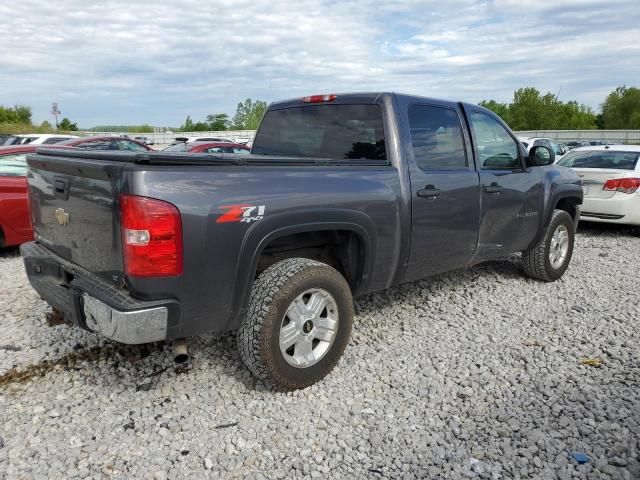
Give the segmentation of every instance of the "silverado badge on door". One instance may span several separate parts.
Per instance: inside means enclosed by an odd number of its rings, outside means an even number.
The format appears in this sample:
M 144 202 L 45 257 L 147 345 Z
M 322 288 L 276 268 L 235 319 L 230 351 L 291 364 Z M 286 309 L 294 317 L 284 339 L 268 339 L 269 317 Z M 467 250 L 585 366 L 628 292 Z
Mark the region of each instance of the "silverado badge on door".
M 69 223 L 70 215 L 62 208 L 57 208 L 54 212 L 54 216 L 60 225 L 68 225 Z

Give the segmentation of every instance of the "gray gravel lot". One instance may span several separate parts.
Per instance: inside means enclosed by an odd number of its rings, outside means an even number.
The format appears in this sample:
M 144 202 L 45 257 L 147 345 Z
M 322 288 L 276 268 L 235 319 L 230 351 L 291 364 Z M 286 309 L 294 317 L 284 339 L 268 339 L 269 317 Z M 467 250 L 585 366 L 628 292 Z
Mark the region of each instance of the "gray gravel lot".
M 204 336 L 192 341 L 193 365 L 188 372 L 176 372 L 165 344 L 126 347 L 67 326 L 49 328 L 43 323 L 47 307 L 29 287 L 16 250 L 0 252 L 0 478 L 306 478 L 544 478 L 640 479 L 640 303 L 639 298 L 640 240 L 624 228 L 597 226 L 581 227 L 572 264 L 564 278 L 554 284 L 539 283 L 522 277 L 517 257 L 481 265 L 472 270 L 440 276 L 358 299 L 353 338 L 337 369 L 318 385 L 293 393 L 274 393 L 257 384 L 241 363 L 233 337 Z M 587 453 L 591 460 L 579 466 L 569 452 Z M 600 366 L 582 365 L 584 359 L 601 359 Z

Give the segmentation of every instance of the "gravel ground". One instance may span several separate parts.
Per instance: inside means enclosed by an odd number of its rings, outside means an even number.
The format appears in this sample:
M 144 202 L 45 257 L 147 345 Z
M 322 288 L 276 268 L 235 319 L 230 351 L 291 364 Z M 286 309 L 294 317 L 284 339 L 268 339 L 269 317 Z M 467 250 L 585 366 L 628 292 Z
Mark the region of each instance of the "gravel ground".
M 293 393 L 274 393 L 257 384 L 242 365 L 232 336 L 204 336 L 192 341 L 193 365 L 187 372 L 175 371 L 165 344 L 125 347 L 67 326 L 45 327 L 46 306 L 29 287 L 16 250 L 0 253 L 0 478 L 269 478 L 544 478 L 640 479 L 640 337 L 638 287 L 640 240 L 623 227 L 591 226 L 581 228 L 572 265 L 562 280 L 548 285 L 522 278 L 517 257 L 484 264 L 470 271 L 447 274 L 358 299 L 354 333 L 340 365 L 321 384 Z M 570 453 L 585 452 L 590 461 L 579 466 Z

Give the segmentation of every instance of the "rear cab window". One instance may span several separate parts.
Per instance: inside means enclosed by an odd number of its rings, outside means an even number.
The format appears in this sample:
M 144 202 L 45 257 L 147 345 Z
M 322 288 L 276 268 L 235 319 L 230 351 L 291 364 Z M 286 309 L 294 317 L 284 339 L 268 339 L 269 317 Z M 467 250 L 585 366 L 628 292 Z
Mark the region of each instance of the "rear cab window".
M 606 169 L 635 170 L 640 154 L 640 152 L 627 152 L 604 150 L 593 150 L 591 151 L 575 151 L 567 153 L 557 164 L 563 166 L 573 168 L 597 168 Z
M 252 153 L 262 155 L 361 160 L 387 160 L 386 147 L 381 106 L 369 104 L 322 104 L 300 106 L 271 110 L 266 113 L 254 141 Z

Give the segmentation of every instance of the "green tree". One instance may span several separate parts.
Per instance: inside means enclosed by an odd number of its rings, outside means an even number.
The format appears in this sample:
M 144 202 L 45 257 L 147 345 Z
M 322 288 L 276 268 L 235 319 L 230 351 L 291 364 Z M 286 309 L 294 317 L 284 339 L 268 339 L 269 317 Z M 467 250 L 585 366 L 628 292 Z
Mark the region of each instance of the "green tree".
M 52 124 L 48 121 L 47 122 L 46 120 L 42 122 L 39 128 L 44 131 L 52 131 L 53 129 L 53 128 Z
M 31 125 L 31 118 L 32 112 L 30 107 L 22 105 L 16 105 L 13 107 L 5 107 L 0 105 L 0 123 L 5 123 L 20 124 Z
M 209 131 L 209 124 L 204 122 L 197 122 L 194 124 L 192 124 L 192 130 L 190 131 Z
M 248 98 L 238 104 L 236 112 L 233 118 L 233 128 L 240 130 L 253 130 L 257 129 L 264 114 L 267 108 L 267 102 L 259 100 L 253 101 L 249 98 Z
M 622 86 L 617 88 L 609 94 L 602 105 L 602 124 L 605 129 L 640 129 L 640 89 L 635 87 L 630 87 Z
M 60 121 L 58 129 L 64 131 L 76 131 L 79 129 L 78 128 L 76 123 L 72 123 L 67 117 L 65 117 Z
M 230 121 L 229 117 L 225 112 L 220 114 L 213 114 L 207 115 L 206 120 L 209 126 L 209 130 L 214 131 L 218 131 L 227 130 L 231 122 Z
M 193 131 L 194 124 L 190 116 L 187 116 L 187 117 L 184 123 L 180 128 L 179 130 L 188 132 L 189 131 Z
M 514 93 L 513 100 L 509 105 L 492 100 L 480 102 L 480 105 L 493 111 L 515 130 L 545 130 L 568 129 L 597 129 L 597 118 L 591 108 L 575 101 L 563 102 L 558 100 L 557 96 L 550 92 L 543 94 L 533 87 L 518 88 Z
M 509 117 L 509 105 L 505 103 L 500 103 L 493 100 L 483 101 L 479 102 L 479 105 L 492 111 L 504 120 L 507 124 L 511 124 Z

